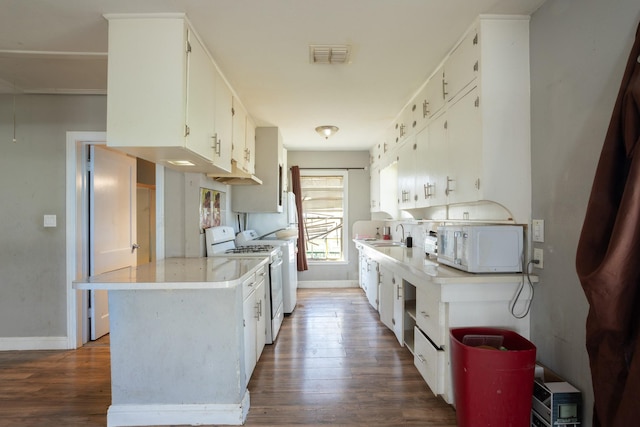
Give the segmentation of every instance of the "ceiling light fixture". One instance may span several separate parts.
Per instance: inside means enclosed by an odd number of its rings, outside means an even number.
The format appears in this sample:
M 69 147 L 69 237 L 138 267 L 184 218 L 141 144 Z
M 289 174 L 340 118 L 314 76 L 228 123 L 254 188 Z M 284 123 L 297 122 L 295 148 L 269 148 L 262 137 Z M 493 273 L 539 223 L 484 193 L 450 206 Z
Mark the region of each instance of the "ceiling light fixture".
M 334 134 L 339 130 L 339 128 L 335 126 L 325 125 L 324 126 L 320 126 L 315 128 L 316 132 L 327 139 Z

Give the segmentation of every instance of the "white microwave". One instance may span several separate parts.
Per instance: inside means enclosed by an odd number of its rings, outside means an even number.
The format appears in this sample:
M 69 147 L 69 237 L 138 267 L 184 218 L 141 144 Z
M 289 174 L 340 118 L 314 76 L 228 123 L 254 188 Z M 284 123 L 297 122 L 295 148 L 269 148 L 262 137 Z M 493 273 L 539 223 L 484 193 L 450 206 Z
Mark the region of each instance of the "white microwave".
M 517 225 L 452 225 L 438 227 L 438 262 L 465 271 L 475 273 L 513 273 L 522 271 L 523 257 L 523 226 Z

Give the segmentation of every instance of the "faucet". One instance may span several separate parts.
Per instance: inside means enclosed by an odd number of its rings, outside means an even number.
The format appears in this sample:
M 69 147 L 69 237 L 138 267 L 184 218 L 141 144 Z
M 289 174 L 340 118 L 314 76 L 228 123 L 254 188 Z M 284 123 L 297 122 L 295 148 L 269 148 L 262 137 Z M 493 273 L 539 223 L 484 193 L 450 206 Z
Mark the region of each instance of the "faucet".
M 405 241 L 404 232 L 404 228 L 402 224 L 398 224 L 396 227 L 396 231 L 397 231 L 399 226 L 402 230 L 402 236 L 400 241 L 403 242 Z

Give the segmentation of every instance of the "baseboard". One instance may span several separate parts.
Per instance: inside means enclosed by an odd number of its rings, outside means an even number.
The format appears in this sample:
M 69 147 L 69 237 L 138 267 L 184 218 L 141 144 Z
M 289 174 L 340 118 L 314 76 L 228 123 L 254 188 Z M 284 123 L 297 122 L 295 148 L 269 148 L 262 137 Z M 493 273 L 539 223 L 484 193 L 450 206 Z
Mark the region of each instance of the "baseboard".
M 324 280 L 320 281 L 298 281 L 298 288 L 355 288 L 359 287 L 357 280 Z
M 62 350 L 69 349 L 67 337 L 0 337 L 0 351 L 32 350 Z
M 128 426 L 173 425 L 241 425 L 245 422 L 249 409 L 249 394 L 248 389 L 241 403 L 235 404 L 149 404 L 144 405 L 132 404 L 119 404 L 110 406 L 107 413 L 107 427 Z

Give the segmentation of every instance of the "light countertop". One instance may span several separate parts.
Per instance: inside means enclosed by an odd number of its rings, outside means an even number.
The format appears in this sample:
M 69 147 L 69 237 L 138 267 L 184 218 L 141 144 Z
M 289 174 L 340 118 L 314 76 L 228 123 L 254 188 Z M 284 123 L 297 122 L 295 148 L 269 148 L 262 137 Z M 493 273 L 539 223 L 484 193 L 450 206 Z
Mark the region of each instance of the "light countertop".
M 252 256 L 247 258 L 237 257 L 181 258 L 170 258 L 156 262 L 133 267 L 127 267 L 80 280 L 74 281 L 73 288 L 80 290 L 145 290 L 178 289 L 205 289 L 228 288 L 236 286 L 268 262 L 268 257 L 258 257 Z
M 404 246 L 375 246 L 379 244 L 391 244 L 391 242 L 382 240 L 376 241 L 354 240 L 355 244 L 367 248 L 367 254 L 375 258 L 392 262 L 398 267 L 418 276 L 427 276 L 432 282 L 441 284 L 454 283 L 488 283 L 511 282 L 522 279 L 522 273 L 470 273 L 450 267 L 442 265 L 438 263 L 436 257 L 427 256 L 422 247 L 416 247 L 408 248 Z M 537 281 L 537 277 L 533 276 L 534 281 Z

